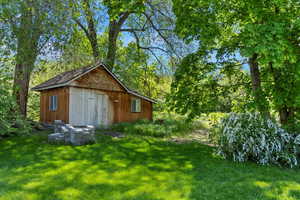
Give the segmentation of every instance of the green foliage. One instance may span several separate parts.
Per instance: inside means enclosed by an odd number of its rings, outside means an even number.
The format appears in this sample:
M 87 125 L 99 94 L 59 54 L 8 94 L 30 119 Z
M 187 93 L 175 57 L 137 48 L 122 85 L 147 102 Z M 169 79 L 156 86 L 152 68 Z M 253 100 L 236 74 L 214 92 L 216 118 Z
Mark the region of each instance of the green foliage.
M 209 128 L 208 126 L 209 133 L 208 137 L 209 137 L 210 142 L 216 145 L 217 145 L 219 139 L 220 133 L 219 135 L 218 129 L 215 128 L 222 122 L 222 119 L 228 116 L 228 113 L 214 112 L 213 112 L 206 115 L 205 114 L 205 118 L 208 122 Z
M 127 13 L 125 12 L 133 13 L 131 12 L 139 13 L 143 12 L 145 9 L 145 5 L 143 4 L 147 1 L 143 0 L 125 0 L 121 1 L 117 0 L 103 0 L 104 4 L 108 9 L 108 11 L 112 19 L 116 18 L 122 14 Z
M 247 106 L 240 104 L 250 95 L 247 95 L 244 83 L 249 81 L 249 78 L 245 72 L 240 69 L 242 68 L 235 69 L 231 67 L 232 63 L 220 70 L 218 65 L 210 62 L 203 61 L 203 59 L 209 59 L 198 53 L 187 55 L 184 59 L 183 59 L 176 71 L 174 80 L 172 84 L 170 95 L 168 97 L 168 102 L 171 109 L 181 114 L 188 114 L 191 119 L 201 115 L 202 113 L 219 112 L 230 112 L 235 109 L 245 107 Z
M 74 61 L 74 63 L 71 62 L 67 62 L 67 61 L 62 63 L 56 62 L 47 62 L 43 61 L 36 65 L 36 69 L 33 72 L 32 77 L 31 75 L 30 87 L 33 87 L 59 74 L 68 70 L 74 69 L 75 66 L 77 68 L 82 66 L 76 66 L 75 63 L 79 64 Z M 35 121 L 39 121 L 40 115 L 40 93 L 35 91 L 29 91 L 28 100 L 28 118 Z
M 25 118 L 27 114 L 27 104 L 30 79 L 31 75 L 40 56 L 47 54 L 45 57 L 49 57 L 49 49 L 53 50 L 68 37 L 69 26 L 70 22 L 69 13 L 65 10 L 68 6 L 68 2 L 64 1 L 58 1 L 54 0 L 50 1 L 38 0 L 26 0 L 22 1 L 10 0 L 12 1 L 1 2 L 0 11 L 1 20 L 0 23 L 2 43 L 0 48 L 4 48 L 8 53 L 14 57 L 15 65 L 14 74 L 13 91 L 18 107 L 17 107 L 19 111 Z
M 222 119 L 228 115 L 228 113 L 214 112 L 210 113 L 206 116 L 208 117 L 206 117 L 209 122 L 210 127 L 212 127 L 220 123 Z
M 40 54 L 44 54 L 49 48 L 44 47 L 50 42 L 52 42 L 54 47 L 60 42 L 67 38 L 70 23 L 69 12 L 65 12 L 69 3 L 55 0 L 51 1 L 35 0 L 36 1 L 27 0 L 23 1 L 9 0 L 1 3 L 0 12 L 1 20 L 3 20 L 1 24 L 1 29 L 3 29 L 3 37 L 6 45 L 11 51 L 15 51 L 18 53 L 15 58 L 17 63 L 30 62 L 34 62 L 36 57 Z M 26 69 L 30 71 L 34 69 Z
M 135 43 L 131 42 L 126 46 L 120 46 L 117 52 L 118 53 L 118 57 L 116 61 L 116 66 L 114 67 L 114 71 L 127 86 L 143 94 L 156 100 L 163 101 L 165 96 L 170 90 L 171 76 L 165 74 L 157 68 L 158 63 L 149 63 L 148 61 L 150 57 L 149 56 L 146 51 L 138 48 Z M 162 107 L 158 107 L 159 110 L 163 109 Z
M 239 114 L 231 113 L 230 115 L 222 119 L 222 121 L 214 127 L 215 139 L 217 137 L 218 153 L 224 157 L 239 162 L 244 162 L 250 160 L 262 165 L 273 164 L 282 166 L 293 167 L 298 166 L 297 153 L 297 145 L 299 148 L 300 142 L 300 135 L 296 138 L 270 119 L 268 119 L 257 113 L 249 113 Z
M 62 54 L 60 58 L 59 59 L 59 63 L 63 69 L 73 69 L 79 66 L 84 66 L 94 61 L 92 48 L 88 39 L 84 34 L 84 32 L 80 31 L 75 28 L 72 29 L 74 29 L 71 33 L 68 39 L 62 48 Z M 99 51 L 101 55 L 105 54 L 106 50 L 107 42 L 107 38 L 106 40 L 107 35 L 108 34 L 104 33 L 101 35 L 99 34 L 97 40 L 99 44 Z
M 182 62 L 178 69 L 178 75 L 173 86 L 175 95 L 175 103 L 183 106 L 179 113 L 188 113 L 194 110 L 196 114 L 203 112 L 205 108 L 209 109 L 216 108 L 221 105 L 218 98 L 221 92 L 215 89 L 211 92 L 204 88 L 203 82 L 206 82 L 207 87 L 211 87 L 230 78 L 227 74 L 222 73 L 229 63 L 233 63 L 232 68 L 237 72 L 236 64 L 247 63 L 253 55 L 257 55 L 257 60 L 261 76 L 262 88 L 259 95 L 266 96 L 267 102 L 254 100 L 255 93 L 251 91 L 250 78 L 241 73 L 237 74 L 238 85 L 244 85 L 237 90 L 243 94 L 242 101 L 236 100 L 232 100 L 233 110 L 241 111 L 246 109 L 251 111 L 262 106 L 266 106 L 270 103 L 271 108 L 279 112 L 292 113 L 288 118 L 293 118 L 299 114 L 295 114 L 299 108 L 299 74 L 300 68 L 299 49 L 299 41 L 300 21 L 299 17 L 300 12 L 299 5 L 299 1 L 295 0 L 290 1 L 286 0 L 279 1 L 275 0 L 265 1 L 231 0 L 227 1 L 211 0 L 173 0 L 174 6 L 174 12 L 177 18 L 176 25 L 176 33 L 187 42 L 199 42 L 198 52 L 187 56 Z M 233 91 L 230 91 L 224 95 L 228 97 L 237 95 L 234 88 Z M 231 83 L 227 85 L 232 89 L 236 84 Z M 183 73 L 183 79 L 180 74 L 186 70 L 190 73 Z M 185 101 L 184 97 L 188 97 L 185 103 L 180 103 Z M 203 68 L 203 71 L 194 69 Z M 208 73 L 205 77 L 202 75 Z M 219 76 L 215 76 L 216 72 Z
M 0 136 L 6 136 L 17 133 L 21 133 L 22 134 L 27 133 L 30 131 L 30 127 L 28 123 L 23 119 L 17 111 L 17 105 L 14 97 L 13 97 L 11 89 L 12 79 L 10 72 L 4 68 L 0 68 Z
M 167 137 L 171 135 L 172 134 L 171 129 L 167 129 L 167 127 L 159 124 L 150 123 L 146 121 L 137 121 L 139 122 L 131 123 L 121 123 L 113 126 L 112 129 L 115 130 L 123 132 L 126 134 L 131 135 L 151 136 L 152 137 Z
M 116 124 L 112 126 L 112 130 L 123 132 L 126 134 L 131 135 L 141 136 L 162 137 L 169 137 L 175 135 L 186 135 L 190 133 L 194 130 L 198 128 L 199 125 L 195 122 L 193 122 L 187 121 L 187 119 L 183 117 L 177 118 L 172 118 L 168 117 L 170 118 L 161 118 L 154 121 L 143 120 L 139 120 L 135 122 L 131 123 L 122 123 Z

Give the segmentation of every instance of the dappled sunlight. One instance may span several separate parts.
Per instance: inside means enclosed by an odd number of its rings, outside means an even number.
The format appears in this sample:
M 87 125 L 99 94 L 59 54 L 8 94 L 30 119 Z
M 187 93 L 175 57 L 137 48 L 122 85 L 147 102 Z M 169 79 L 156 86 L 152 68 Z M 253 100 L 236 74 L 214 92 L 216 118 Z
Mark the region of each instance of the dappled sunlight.
M 44 182 L 40 180 L 36 180 L 36 181 L 34 180 L 30 180 L 32 181 L 25 184 L 22 186 L 25 190 L 28 189 L 30 190 L 33 189 L 43 186 Z
M 58 195 L 56 196 L 61 199 L 76 199 L 80 198 L 82 192 L 78 189 L 70 187 L 64 189 L 63 190 L 57 191 L 54 193 Z
M 39 196 L 38 194 L 34 192 L 20 191 L 15 191 L 13 192 L 9 192 L 4 195 L 5 196 L 1 195 L 0 198 L 0 200 L 22 200 L 26 199 L 31 200 L 40 200 Z
M 265 195 L 271 199 L 286 200 L 296 200 L 300 198 L 300 184 L 299 182 L 287 181 L 275 181 L 271 183 L 261 182 L 259 182 L 259 184 L 256 183 L 258 186 L 265 189 Z M 295 191 L 299 194 L 293 194 L 293 191 Z
M 259 187 L 264 188 L 270 187 L 270 184 L 266 182 L 262 181 L 255 181 L 254 184 L 255 185 Z
M 257 199 L 299 199 L 300 183 L 300 176 L 297 170 L 287 170 L 274 167 L 263 167 L 250 163 L 235 163 L 221 159 L 213 155 L 213 148 L 196 143 L 182 144 L 176 144 L 157 139 L 129 137 L 117 140 L 107 137 L 99 138 L 97 144 L 77 147 L 58 145 L 40 144 L 45 140 L 44 136 L 27 139 L 11 138 L 12 142 L 7 141 L 0 143 L 0 158 L 2 162 L 0 168 L 0 200 L 21 199 L 59 199 L 63 200 L 72 199 L 111 199 L 115 200 L 130 199 L 184 199 L 225 199 L 237 197 L 242 194 L 245 198 L 251 200 L 254 194 Z

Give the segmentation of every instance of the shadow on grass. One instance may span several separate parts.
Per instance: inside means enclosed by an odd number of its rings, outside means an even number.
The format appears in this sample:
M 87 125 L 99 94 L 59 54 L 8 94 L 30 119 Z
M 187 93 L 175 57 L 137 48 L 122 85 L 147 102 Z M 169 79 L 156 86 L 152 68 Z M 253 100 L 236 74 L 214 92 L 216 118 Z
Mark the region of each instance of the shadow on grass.
M 0 200 L 33 199 L 51 200 L 56 199 L 111 199 L 115 200 L 122 199 L 152 200 L 157 199 L 264 199 L 300 199 L 300 170 L 281 169 L 276 167 L 264 167 L 249 163 L 240 164 L 220 159 L 213 154 L 213 148 L 196 143 L 184 144 L 175 144 L 157 139 L 129 137 L 118 139 L 113 139 L 109 137 L 99 137 L 97 144 L 79 147 L 50 145 L 46 143 L 46 135 L 39 136 L 12 138 L 0 142 Z

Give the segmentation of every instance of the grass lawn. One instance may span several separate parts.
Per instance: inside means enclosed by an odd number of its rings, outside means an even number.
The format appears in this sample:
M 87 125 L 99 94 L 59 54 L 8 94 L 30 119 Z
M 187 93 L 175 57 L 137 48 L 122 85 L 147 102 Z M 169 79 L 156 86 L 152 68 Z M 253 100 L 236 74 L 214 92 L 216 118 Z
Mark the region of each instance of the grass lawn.
M 126 199 L 134 200 L 177 199 L 205 199 L 210 200 L 217 199 L 244 200 L 265 199 L 292 200 L 300 199 L 300 170 L 283 169 L 275 167 L 258 166 L 252 163 L 235 163 L 221 159 L 213 154 L 213 147 L 206 146 L 198 143 L 178 144 L 165 141 L 160 139 L 129 137 L 118 139 L 114 139 L 108 136 L 98 138 L 98 144 L 78 147 L 53 145 L 46 144 L 46 134 L 32 136 L 11 138 L 0 141 L 0 200 L 29 200 L 33 199 L 46 200 L 75 200 L 79 199 L 88 200 L 109 199 L 113 200 Z

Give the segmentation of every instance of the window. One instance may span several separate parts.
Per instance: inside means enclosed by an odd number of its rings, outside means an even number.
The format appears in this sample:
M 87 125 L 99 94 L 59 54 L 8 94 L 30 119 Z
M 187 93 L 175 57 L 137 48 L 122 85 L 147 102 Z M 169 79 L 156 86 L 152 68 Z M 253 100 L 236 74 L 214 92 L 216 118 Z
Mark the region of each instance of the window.
M 56 111 L 58 107 L 58 97 L 56 96 L 50 96 L 50 100 L 49 109 L 51 111 Z
M 131 112 L 141 112 L 141 100 L 136 98 L 132 98 L 134 99 L 131 99 Z

